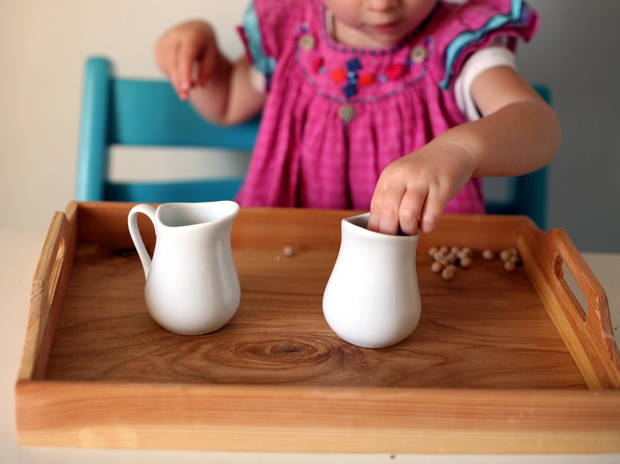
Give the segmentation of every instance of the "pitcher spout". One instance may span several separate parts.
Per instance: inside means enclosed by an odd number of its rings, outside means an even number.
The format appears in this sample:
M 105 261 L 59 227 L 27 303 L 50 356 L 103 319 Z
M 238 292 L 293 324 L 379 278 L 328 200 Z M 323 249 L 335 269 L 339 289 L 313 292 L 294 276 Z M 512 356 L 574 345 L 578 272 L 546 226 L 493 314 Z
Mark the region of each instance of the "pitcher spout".
M 194 203 L 170 203 L 161 205 L 157 210 L 159 222 L 165 227 L 175 228 L 209 224 L 215 224 L 225 222 L 232 222 L 237 216 L 240 210 L 239 206 L 235 201 L 225 201 Z

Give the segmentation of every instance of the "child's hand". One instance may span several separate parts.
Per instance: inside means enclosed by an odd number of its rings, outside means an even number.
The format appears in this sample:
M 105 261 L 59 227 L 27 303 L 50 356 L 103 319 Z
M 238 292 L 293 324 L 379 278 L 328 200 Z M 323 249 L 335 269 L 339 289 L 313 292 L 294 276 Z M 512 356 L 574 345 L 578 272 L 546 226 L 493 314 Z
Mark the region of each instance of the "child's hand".
M 435 230 L 440 217 L 449 201 L 463 188 L 474 173 L 474 159 L 465 148 L 453 143 L 435 139 L 423 148 L 395 161 L 386 167 L 379 178 L 372 200 L 368 229 L 394 235 L 400 230 L 407 235 L 415 234 L 419 227 L 425 234 Z
M 208 23 L 201 21 L 191 21 L 179 25 L 173 28 L 160 37 L 155 46 L 155 56 L 159 67 L 170 79 L 173 87 L 182 100 L 187 100 L 191 89 L 195 86 L 204 86 L 215 70 L 219 53 L 213 29 Z M 196 76 L 194 81 L 194 68 L 197 64 Z

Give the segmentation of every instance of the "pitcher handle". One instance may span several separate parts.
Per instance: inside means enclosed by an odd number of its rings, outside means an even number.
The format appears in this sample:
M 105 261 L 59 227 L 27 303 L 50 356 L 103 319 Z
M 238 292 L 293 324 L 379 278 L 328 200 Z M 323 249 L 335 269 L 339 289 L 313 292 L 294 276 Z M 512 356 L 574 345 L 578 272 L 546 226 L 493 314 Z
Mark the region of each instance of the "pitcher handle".
M 152 260 L 143 242 L 138 225 L 138 221 L 137 219 L 139 212 L 147 215 L 152 222 L 155 228 L 155 232 L 157 233 L 156 222 L 156 209 L 149 205 L 145 204 L 139 204 L 132 208 L 128 216 L 128 225 L 130 234 L 135 246 L 142 264 L 146 278 L 148 278 Z

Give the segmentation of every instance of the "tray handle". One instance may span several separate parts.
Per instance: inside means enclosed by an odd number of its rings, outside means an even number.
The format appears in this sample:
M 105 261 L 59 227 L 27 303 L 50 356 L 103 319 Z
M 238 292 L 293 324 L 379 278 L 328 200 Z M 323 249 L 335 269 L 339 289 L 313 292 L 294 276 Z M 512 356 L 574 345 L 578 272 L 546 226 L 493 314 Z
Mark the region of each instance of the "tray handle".
M 538 289 L 546 307 L 568 347 L 590 389 L 599 389 L 620 388 L 620 358 L 612 330 L 607 297 L 603 288 L 564 230 L 559 227 L 544 234 L 544 253 L 547 265 L 551 266 L 550 275 L 542 292 Z M 587 313 L 564 278 L 564 263 L 585 297 L 587 304 Z M 554 301 L 549 302 L 549 295 L 545 296 L 547 285 L 551 290 Z
M 72 263 L 72 253 L 67 249 L 72 249 L 69 222 L 66 215 L 61 212 L 56 212 L 52 220 L 35 273 L 32 286 L 29 317 L 26 338 L 19 375 L 19 380 L 32 380 L 42 378 L 46 367 L 60 309 Z

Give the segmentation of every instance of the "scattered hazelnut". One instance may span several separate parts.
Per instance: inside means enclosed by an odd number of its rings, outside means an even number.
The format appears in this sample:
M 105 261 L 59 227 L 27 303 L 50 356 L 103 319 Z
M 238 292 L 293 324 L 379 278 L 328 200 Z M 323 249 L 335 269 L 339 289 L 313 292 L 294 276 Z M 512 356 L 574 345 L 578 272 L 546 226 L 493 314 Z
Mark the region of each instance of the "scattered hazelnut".
M 510 252 L 514 255 L 517 255 L 517 257 L 519 253 L 517 248 L 513 246 L 509 248 Z
M 288 257 L 292 257 L 294 254 L 294 249 L 292 246 L 288 245 L 287 247 L 286 245 L 283 251 L 285 256 Z
M 442 278 L 447 281 L 451 280 L 455 277 L 457 266 L 466 269 L 470 268 L 473 264 L 473 253 L 470 247 L 447 246 L 443 245 L 430 247 L 428 251 L 429 256 L 434 260 L 431 266 L 431 271 L 437 274 L 441 273 Z M 502 262 L 504 269 L 508 272 L 513 272 L 517 266 L 521 261 L 517 247 L 511 247 L 500 251 L 498 255 Z M 489 261 L 495 259 L 495 253 L 490 249 L 484 249 L 481 254 L 483 259 Z
M 509 260 L 504 262 L 504 269 L 508 272 L 512 272 L 514 271 L 516 266 L 515 262 Z
M 431 267 L 431 271 L 434 273 L 439 273 L 443 270 L 444 266 L 439 262 L 436 261 L 432 263 Z
M 454 268 L 449 266 L 446 266 L 441 273 L 442 278 L 447 281 L 449 281 L 453 279 L 455 274 Z
M 501 260 L 504 261 L 504 262 L 509 260 L 513 255 L 510 249 L 505 249 L 501 251 L 499 255 Z

